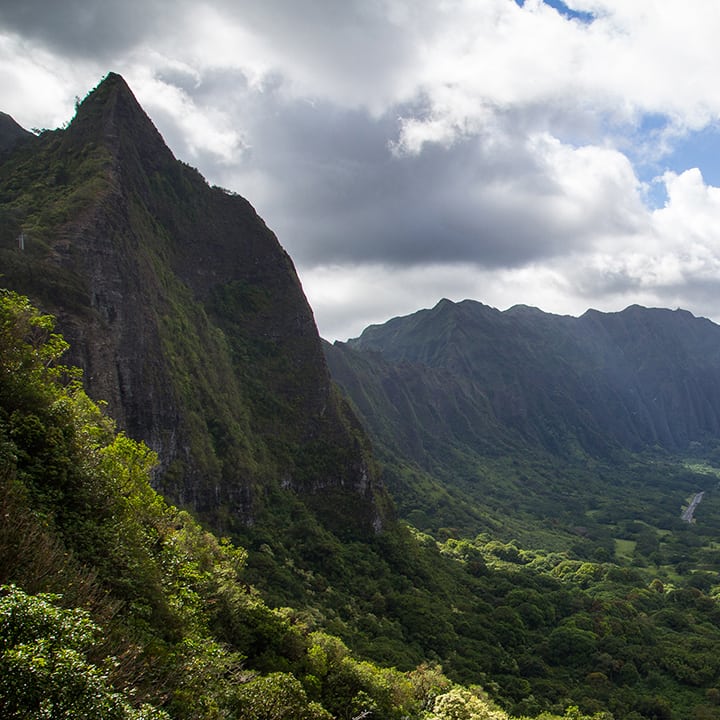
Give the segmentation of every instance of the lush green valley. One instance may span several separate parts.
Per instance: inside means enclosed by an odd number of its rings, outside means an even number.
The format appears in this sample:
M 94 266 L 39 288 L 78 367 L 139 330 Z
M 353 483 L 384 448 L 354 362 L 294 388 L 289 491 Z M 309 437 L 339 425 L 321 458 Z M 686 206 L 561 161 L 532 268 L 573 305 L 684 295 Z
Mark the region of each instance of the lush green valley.
M 7 718 L 236 718 L 244 720 L 432 720 L 720 718 L 719 456 L 720 329 L 685 313 L 631 308 L 612 317 L 590 312 L 577 322 L 521 307 L 504 314 L 476 303 L 449 303 L 369 330 L 353 342 L 323 349 L 291 261 L 246 200 L 206 183 L 197 171 L 175 160 L 123 81 L 112 74 L 84 99 L 69 127 L 33 136 L 0 115 L 0 307 L 0 712 Z M 690 521 L 680 515 L 703 492 Z
M 713 613 L 718 592 L 718 473 L 715 417 L 717 327 L 684 313 L 633 308 L 613 316 L 589 313 L 581 319 L 553 317 L 522 306 L 503 313 L 476 303 L 443 301 L 436 307 L 368 329 L 359 339 L 324 347 L 333 376 L 346 392 L 370 434 L 400 516 L 441 543 L 444 553 L 458 546 L 478 552 L 486 566 L 497 566 L 498 558 L 580 588 L 599 613 L 593 621 L 562 617 L 558 625 L 584 627 L 598 639 L 598 627 L 613 627 L 611 646 L 620 649 L 625 633 L 615 614 L 622 604 L 655 627 L 651 634 L 630 644 L 658 654 L 648 663 L 627 656 L 612 666 L 639 669 L 638 686 L 650 693 L 658 667 L 688 670 L 683 681 L 677 673 L 671 683 L 699 682 L 702 673 L 714 688 L 717 669 L 702 656 L 714 645 L 714 620 L 708 619 L 707 634 L 692 622 L 667 633 L 663 625 L 674 611 L 687 618 L 687 605 L 678 598 L 688 591 L 706 599 Z M 552 694 L 544 641 L 557 625 L 544 626 L 545 637 L 530 645 L 532 658 L 543 659 L 543 679 L 523 674 L 526 697 Z M 617 677 L 608 676 L 600 660 L 615 653 L 600 651 L 580 674 L 564 676 L 587 684 L 597 671 L 609 679 L 609 698 L 622 696 Z M 657 697 L 666 698 L 668 716 L 688 717 L 692 710 L 662 682 Z M 704 493 L 691 518 L 680 516 L 699 493 Z M 585 701 L 575 695 L 582 708 L 593 708 L 593 692 L 584 687 Z M 622 718 L 630 711 L 610 701 L 604 705 Z M 688 648 L 684 661 L 670 660 L 680 646 Z M 684 644 L 694 633 L 699 643 Z
M 66 344 L 21 296 L 2 294 L 1 402 L 3 513 L 0 564 L 5 588 L 0 602 L 4 645 L 0 691 L 6 717 L 40 717 L 49 708 L 83 717 L 216 717 L 351 718 L 371 710 L 375 717 L 471 718 L 504 717 L 500 709 L 490 710 L 480 684 L 515 716 L 535 717 L 548 712 L 613 713 L 614 717 L 717 717 L 720 615 L 715 595 L 713 526 L 706 519 L 719 516 L 712 491 L 698 508 L 703 523 L 671 522 L 668 528 L 640 520 L 618 524 L 618 538 L 600 538 L 592 527 L 577 533 L 577 546 L 566 552 L 535 551 L 490 535 L 436 542 L 431 536 L 398 527 L 367 542 L 342 543 L 298 507 L 255 534 L 249 562 L 246 551 L 201 529 L 187 514 L 166 504 L 149 486 L 153 455 L 147 448 L 116 432 L 109 418 L 87 398 L 74 372 L 58 363 Z M 701 476 L 689 469 L 674 478 L 686 493 Z M 246 582 L 256 580 L 275 610 Z

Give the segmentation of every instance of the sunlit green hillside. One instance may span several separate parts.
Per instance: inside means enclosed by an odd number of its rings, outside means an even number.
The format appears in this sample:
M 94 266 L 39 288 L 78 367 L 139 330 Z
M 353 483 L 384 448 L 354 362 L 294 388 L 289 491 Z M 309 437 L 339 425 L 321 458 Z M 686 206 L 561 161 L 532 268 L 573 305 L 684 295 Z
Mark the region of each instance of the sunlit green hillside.
M 86 717 L 348 718 L 372 712 L 375 717 L 433 719 L 506 717 L 499 708 L 491 711 L 480 684 L 515 716 L 539 716 L 544 710 L 579 718 L 572 705 L 603 718 L 716 717 L 720 615 L 715 598 L 715 575 L 667 558 L 671 571 L 660 581 L 640 561 L 642 544 L 650 536 L 667 543 L 668 534 L 639 521 L 616 544 L 633 562 L 573 560 L 573 554 L 533 551 L 486 536 L 437 544 L 431 537 L 398 528 L 367 544 L 342 544 L 302 517 L 283 538 L 259 531 L 251 572 L 263 581 L 268 597 L 298 598 L 290 607 L 273 611 L 246 582 L 245 551 L 202 530 L 188 515 L 166 504 L 148 485 L 153 459 L 147 448 L 114 431 L 112 421 L 87 398 L 74 372 L 58 363 L 65 346 L 49 317 L 40 315 L 20 295 L 0 294 L 0 414 L 3 522 L 0 537 L 2 665 L 0 697 L 6 717 L 45 717 L 50 712 Z M 713 551 L 688 523 L 684 535 L 677 528 L 676 550 L 693 560 Z

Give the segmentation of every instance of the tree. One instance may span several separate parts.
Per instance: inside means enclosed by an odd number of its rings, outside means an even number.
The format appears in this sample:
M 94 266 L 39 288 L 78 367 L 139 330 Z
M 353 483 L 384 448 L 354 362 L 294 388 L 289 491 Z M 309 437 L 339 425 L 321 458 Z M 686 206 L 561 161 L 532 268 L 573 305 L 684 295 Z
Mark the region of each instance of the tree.
M 457 687 L 444 694 L 437 697 L 434 704 L 432 713 L 427 720 L 508 720 L 506 713 L 493 708 L 485 701 L 467 689 Z
M 241 720 L 331 720 L 332 716 L 317 703 L 308 701 L 305 691 L 299 681 L 293 675 L 277 672 L 269 675 L 255 678 L 240 686 L 236 695 L 235 711 Z
M 166 720 L 168 716 L 163 712 L 146 705 L 138 710 L 133 709 L 126 698 L 113 690 L 105 673 L 89 661 L 86 654 L 95 639 L 99 629 L 90 619 L 88 613 L 79 609 L 63 609 L 56 606 L 57 596 L 47 595 L 31 596 L 12 586 L 2 586 L 0 602 L 0 714 L 7 720 L 37 720 L 48 718 L 75 718 L 86 720 Z

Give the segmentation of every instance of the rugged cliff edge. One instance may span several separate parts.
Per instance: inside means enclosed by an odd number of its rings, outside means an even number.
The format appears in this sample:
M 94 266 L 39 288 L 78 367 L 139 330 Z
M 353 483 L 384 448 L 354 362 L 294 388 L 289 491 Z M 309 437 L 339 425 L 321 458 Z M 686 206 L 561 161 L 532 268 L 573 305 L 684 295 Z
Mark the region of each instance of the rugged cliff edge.
M 155 484 L 166 496 L 223 526 L 250 524 L 278 497 L 300 498 L 333 529 L 366 533 L 381 526 L 386 499 L 374 476 L 368 442 L 360 425 L 334 389 L 324 359 L 314 320 L 288 254 L 245 199 L 207 184 L 196 170 L 175 159 L 123 79 L 112 72 L 84 99 L 67 129 L 44 132 L 31 142 L 16 142 L 24 136 L 8 120 L 8 140 L 0 168 L 0 258 L 2 284 L 25 294 L 55 316 L 72 349 L 69 361 L 83 368 L 88 391 L 95 399 L 107 401 L 111 413 L 131 436 L 145 440 L 161 457 Z

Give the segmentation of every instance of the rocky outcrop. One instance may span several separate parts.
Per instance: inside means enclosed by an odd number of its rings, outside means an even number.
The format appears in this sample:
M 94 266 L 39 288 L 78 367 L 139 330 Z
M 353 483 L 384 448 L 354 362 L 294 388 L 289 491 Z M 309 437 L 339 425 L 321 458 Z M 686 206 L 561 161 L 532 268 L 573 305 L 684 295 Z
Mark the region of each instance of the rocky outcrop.
M 43 133 L 34 143 L 16 148 L 0 166 L 0 217 L 6 229 L 0 236 L 5 285 L 24 293 L 59 319 L 60 329 L 72 345 L 70 361 L 82 368 L 90 395 L 108 403 L 110 412 L 131 436 L 145 440 L 160 456 L 157 487 L 173 500 L 218 523 L 254 523 L 274 491 L 294 494 L 327 520 L 351 532 L 369 532 L 381 525 L 384 494 L 375 480 L 366 435 L 332 387 L 313 317 L 289 257 L 246 199 L 208 185 L 196 170 L 176 160 L 120 75 L 110 74 L 81 104 L 68 129 Z M 28 240 L 22 252 L 14 241 L 21 231 Z

